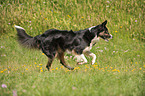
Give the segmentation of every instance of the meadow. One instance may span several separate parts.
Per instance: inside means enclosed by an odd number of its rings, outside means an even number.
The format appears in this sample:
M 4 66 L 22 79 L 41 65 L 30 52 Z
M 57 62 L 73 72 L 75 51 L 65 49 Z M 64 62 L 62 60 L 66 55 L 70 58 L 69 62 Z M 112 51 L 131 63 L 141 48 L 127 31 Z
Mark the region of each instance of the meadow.
M 145 32 L 144 15 L 145 1 L 141 0 L 7 0 L 1 1 L 0 8 L 0 74 L 0 96 L 145 96 Z M 108 42 L 101 40 L 95 45 L 91 51 L 96 54 L 97 58 L 95 64 L 93 65 L 90 64 L 92 58 L 87 57 L 89 63 L 82 65 L 77 65 L 72 55 L 66 54 L 65 55 L 66 62 L 71 66 L 75 68 L 72 72 L 61 65 L 56 58 L 53 63 L 50 71 L 47 71 L 46 66 L 45 68 L 48 59 L 41 51 L 28 49 L 21 47 L 17 41 L 17 32 L 13 25 L 18 25 L 24 28 L 29 35 L 34 36 L 38 35 L 44 32 L 49 29 L 53 29 L 54 28 L 62 30 L 74 30 L 74 31 L 83 29 L 100 24 L 106 20 L 108 20 L 107 27 L 109 32 L 115 37 Z

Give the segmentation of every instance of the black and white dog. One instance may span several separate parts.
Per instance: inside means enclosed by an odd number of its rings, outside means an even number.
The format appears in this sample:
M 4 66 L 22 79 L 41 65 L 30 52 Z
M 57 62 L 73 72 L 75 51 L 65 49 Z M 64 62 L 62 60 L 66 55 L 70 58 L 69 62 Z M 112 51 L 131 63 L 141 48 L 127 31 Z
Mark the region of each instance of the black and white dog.
M 64 52 L 67 51 L 71 52 L 73 54 L 77 57 L 77 61 L 79 65 L 80 64 L 87 63 L 87 59 L 85 58 L 84 54 L 93 58 L 91 64 L 94 64 L 96 59 L 96 55 L 90 51 L 94 44 L 101 38 L 105 40 L 106 41 L 108 41 L 108 39 L 112 39 L 112 35 L 111 34 L 110 35 L 106 26 L 107 22 L 107 19 L 106 21 L 99 25 L 88 28 L 84 30 L 75 31 L 69 30 L 71 31 L 66 30 L 62 30 L 52 29 L 48 30 L 44 33 L 40 35 L 33 37 L 30 36 L 25 33 L 25 29 L 19 26 L 15 26 L 16 30 L 17 30 L 18 40 L 23 46 L 31 48 L 41 49 L 44 54 L 48 57 L 48 62 L 46 66 L 47 69 L 49 70 L 53 61 L 56 56 L 57 54 L 57 56 L 60 61 L 60 63 L 70 70 L 71 70 L 75 69 L 67 65 L 64 59 Z M 82 60 L 84 61 L 81 61 Z

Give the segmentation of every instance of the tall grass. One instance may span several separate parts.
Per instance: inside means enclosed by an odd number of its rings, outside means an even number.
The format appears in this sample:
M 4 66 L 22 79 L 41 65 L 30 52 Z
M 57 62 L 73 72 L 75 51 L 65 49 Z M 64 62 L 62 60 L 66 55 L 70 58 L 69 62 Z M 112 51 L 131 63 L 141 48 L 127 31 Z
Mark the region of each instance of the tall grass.
M 0 32 L 0 95 L 3 96 L 18 94 L 18 96 L 24 95 L 30 96 L 34 95 L 43 96 L 54 96 L 58 95 L 71 96 L 82 95 L 92 96 L 96 95 L 101 96 L 144 96 L 145 82 L 145 69 L 145 50 L 144 52 L 145 47 L 144 16 L 144 1 L 130 0 L 116 0 L 118 1 L 110 0 L 107 1 L 105 0 L 100 1 L 98 0 L 54 0 L 49 1 L 45 0 L 8 0 L 4 1 L 1 1 L 0 8 L 0 16 L 1 20 L 0 25 L 1 25 Z M 47 57 L 40 51 L 36 50 L 32 50 L 23 48 L 18 44 L 16 36 L 16 30 L 14 29 L 14 25 L 18 25 L 24 28 L 29 35 L 34 36 L 42 33 L 48 29 L 55 28 L 65 30 L 63 29 L 72 30 L 78 30 L 88 28 L 100 24 L 105 20 L 109 20 L 107 26 L 110 32 L 114 38 L 108 42 L 101 40 L 95 45 L 91 51 L 97 55 L 97 57 L 95 65 L 87 64 L 78 66 L 71 55 L 66 54 L 65 58 L 67 62 L 70 66 L 75 67 L 75 71 L 70 71 L 65 68 L 61 65 L 57 59 L 54 60 L 50 73 L 45 68 L 47 61 Z M 92 58 L 87 57 L 87 58 L 90 63 Z

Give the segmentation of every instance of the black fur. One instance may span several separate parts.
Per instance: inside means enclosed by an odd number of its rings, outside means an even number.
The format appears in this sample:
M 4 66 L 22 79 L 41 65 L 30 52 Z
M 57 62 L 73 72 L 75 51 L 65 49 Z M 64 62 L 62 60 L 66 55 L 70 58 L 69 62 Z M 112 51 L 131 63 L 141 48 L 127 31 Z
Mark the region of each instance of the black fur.
M 71 31 L 66 30 L 62 30 L 52 29 L 48 30 L 44 33 L 40 35 L 33 37 L 30 36 L 26 34 L 24 29 L 15 27 L 18 33 L 18 40 L 22 45 L 27 47 L 41 49 L 46 56 L 47 56 L 49 60 L 47 65 L 48 71 L 57 53 L 58 59 L 60 59 L 61 64 L 68 68 L 68 69 L 72 70 L 73 68 L 67 65 L 64 60 L 64 52 L 67 50 L 72 51 L 76 54 L 81 55 L 79 54 L 83 54 L 83 50 L 87 47 L 91 45 L 90 44 L 92 40 L 95 36 L 102 37 L 100 38 L 106 39 L 110 37 L 108 37 L 104 37 L 106 36 L 105 34 L 108 34 L 108 36 L 110 35 L 109 34 L 107 29 L 105 25 L 106 25 L 107 21 L 105 21 L 105 22 L 90 29 L 86 28 L 88 29 L 78 31 L 74 31 L 70 30 Z M 102 35 L 100 33 L 102 32 L 106 32 Z
M 37 39 L 36 41 L 35 37 L 32 37 L 26 34 L 25 30 L 23 29 L 16 28 L 17 32 L 18 40 L 21 45 L 25 47 L 32 48 L 38 48 L 37 45 Z

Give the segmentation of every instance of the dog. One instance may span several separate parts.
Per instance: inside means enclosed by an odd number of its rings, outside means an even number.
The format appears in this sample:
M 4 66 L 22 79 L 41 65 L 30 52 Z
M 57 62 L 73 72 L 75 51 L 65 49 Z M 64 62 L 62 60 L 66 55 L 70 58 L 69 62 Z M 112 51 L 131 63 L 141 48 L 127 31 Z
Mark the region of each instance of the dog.
M 107 20 L 102 23 L 102 24 L 88 28 L 83 30 L 75 31 L 69 30 L 71 31 L 65 30 L 50 29 L 46 31 L 43 34 L 32 37 L 27 34 L 26 35 L 25 29 L 19 26 L 15 25 L 16 31 L 17 29 L 17 34 L 19 43 L 25 47 L 39 49 L 48 57 L 48 62 L 46 66 L 47 69 L 49 70 L 55 57 L 57 57 L 62 65 L 70 70 L 73 70 L 74 68 L 67 65 L 64 59 L 64 54 L 66 51 L 71 53 L 75 55 L 77 58 L 77 63 L 79 64 L 83 64 L 88 62 L 86 58 L 85 59 L 85 55 L 90 56 L 92 57 L 92 61 L 91 64 L 94 64 L 96 59 L 96 55 L 90 51 L 95 43 L 99 41 L 100 37 L 101 38 L 108 42 L 110 38 L 111 40 L 113 37 L 111 34 L 110 35 L 106 26 L 107 22 Z

